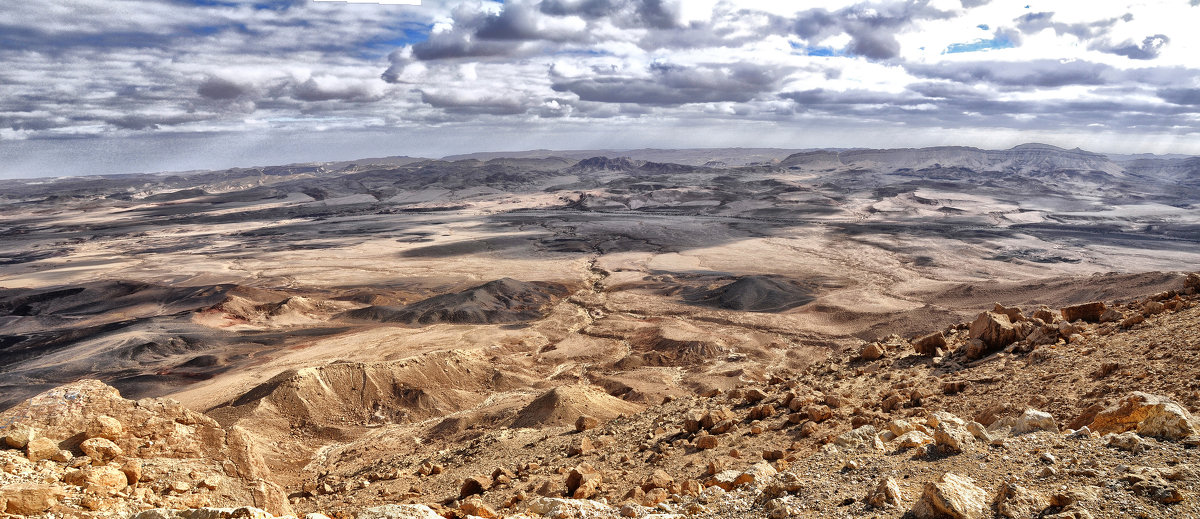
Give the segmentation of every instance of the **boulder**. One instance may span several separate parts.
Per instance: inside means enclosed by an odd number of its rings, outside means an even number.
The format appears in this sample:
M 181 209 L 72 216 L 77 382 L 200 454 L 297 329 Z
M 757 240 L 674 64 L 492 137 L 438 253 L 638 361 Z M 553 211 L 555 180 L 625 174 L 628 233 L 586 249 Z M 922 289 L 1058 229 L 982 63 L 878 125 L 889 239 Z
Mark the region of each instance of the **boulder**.
M 835 438 L 833 443 L 838 446 L 849 449 L 853 449 L 865 447 L 873 447 L 877 432 L 876 427 L 869 425 L 864 425 L 860 427 L 844 433 Z
M 995 303 L 992 312 L 1006 315 L 1012 323 L 1020 322 L 1026 320 L 1019 307 L 1006 307 L 999 303 Z
M 1051 505 L 1049 499 L 1038 493 L 1029 490 L 1010 481 L 1001 484 L 992 501 L 992 505 L 995 509 L 998 516 L 1013 519 L 1025 519 L 1038 517 L 1040 513 Z
M 8 514 L 23 516 L 40 514 L 55 506 L 66 494 L 61 488 L 49 485 L 29 483 L 18 483 L 0 487 L 0 499 L 7 503 L 6 510 Z
M 899 447 L 901 449 L 909 449 L 919 447 L 934 442 L 934 438 L 923 432 L 915 430 L 903 434 L 896 438 L 895 442 Z
M 1176 441 L 1199 433 L 1196 426 L 1187 410 L 1167 397 L 1140 392 L 1134 392 L 1124 398 L 1116 405 L 1098 413 L 1088 427 L 1092 430 L 1101 434 L 1118 433 L 1135 430 L 1141 435 L 1158 437 Z
M 599 427 L 599 421 L 597 418 L 587 415 L 582 415 L 575 421 L 575 427 L 577 432 L 581 432 Z
M 470 496 L 484 493 L 487 489 L 491 487 L 492 481 L 486 476 L 480 475 L 466 478 L 460 486 L 460 497 L 464 498 Z
M 96 415 L 88 424 L 85 434 L 88 438 L 103 438 L 114 442 L 118 440 L 123 432 L 123 425 L 116 419 L 106 415 Z
M 83 441 L 80 445 L 80 449 L 83 453 L 91 458 L 93 463 L 98 465 L 102 465 L 124 454 L 123 450 L 112 441 L 102 437 L 94 437 Z
M 441 515 L 437 514 L 434 510 L 425 505 L 419 504 L 388 504 L 359 511 L 355 519 L 443 519 Z
M 1136 454 L 1142 452 L 1146 447 L 1145 442 L 1135 433 L 1131 431 L 1123 433 L 1107 435 L 1106 446 Z
M 933 439 L 940 452 L 953 454 L 963 452 L 971 447 L 974 441 L 974 436 L 967 430 L 965 426 L 949 422 L 941 422 L 934 431 Z
M 708 479 L 704 483 L 706 487 L 718 487 L 727 491 L 731 490 L 736 486 L 736 482 L 742 473 L 735 470 L 724 470 L 714 474 Z
M 910 511 L 917 519 L 980 519 L 990 516 L 986 491 L 976 485 L 972 479 L 951 473 L 946 473 L 936 482 L 926 483 L 921 497 Z
M 880 480 L 873 491 L 868 495 L 866 500 L 869 505 L 876 508 L 884 508 L 897 506 L 900 502 L 902 498 L 898 484 L 894 479 L 889 477 Z
M 674 483 L 674 479 L 668 474 L 661 470 L 656 470 L 649 476 L 648 476 L 642 481 L 640 486 L 643 491 L 649 491 L 656 488 L 670 489 Z
M 579 499 L 585 499 L 591 497 L 597 493 L 602 482 L 602 475 L 591 464 L 583 463 L 571 469 L 568 474 L 565 484 L 567 495 Z
M 33 462 L 37 462 L 43 460 L 52 460 L 59 457 L 61 451 L 57 442 L 45 437 L 36 437 L 26 445 L 26 453 L 29 460 Z
M 1091 302 L 1083 304 L 1070 306 L 1061 309 L 1061 313 L 1064 319 L 1069 322 L 1079 321 L 1094 322 L 1099 322 L 1106 309 L 1104 302 Z
M 859 359 L 870 361 L 879 359 L 883 357 L 885 353 L 885 351 L 882 345 L 878 343 L 870 343 L 861 349 L 859 355 Z
M 1043 431 L 1058 432 L 1059 430 L 1053 416 L 1047 413 L 1033 409 L 1027 409 L 1012 422 L 1012 434 L 1024 434 L 1039 431 Z
M 36 436 L 36 431 L 32 428 L 21 426 L 15 426 L 8 431 L 4 439 L 5 443 L 9 448 L 18 449 L 25 449 L 28 445 Z
M 944 334 L 939 331 L 915 339 L 912 343 L 914 350 L 918 355 L 927 356 L 935 356 L 940 348 L 942 350 L 947 350 L 947 343 Z
M 531 501 L 527 508 L 527 512 L 551 518 L 571 519 L 589 517 L 611 517 L 616 515 L 616 511 L 607 505 L 593 500 L 549 498 L 542 497 Z
M 970 326 L 969 331 L 970 338 L 982 342 L 987 350 L 1002 348 L 1018 340 L 1017 331 L 1007 315 L 993 312 L 985 312 L 980 314 Z M 974 357 L 968 354 L 968 358 L 976 358 L 983 356 L 978 351 Z
M 496 511 L 477 497 L 465 500 L 459 507 L 459 510 L 468 516 L 473 516 L 485 519 L 492 519 L 500 516 L 496 512 Z
M 760 462 L 753 465 L 737 476 L 734 482 L 733 486 L 739 486 L 745 484 L 763 484 L 770 478 L 777 475 L 778 471 L 767 462 Z
M 64 482 L 81 487 L 90 492 L 103 495 L 118 492 L 126 488 L 128 484 L 128 477 L 119 467 L 106 465 L 104 466 L 87 466 L 67 473 L 64 478 Z
M 717 437 L 712 435 L 704 434 L 696 437 L 695 444 L 698 449 L 713 449 L 718 447 L 719 443 Z
M 1057 314 L 1047 306 L 1041 305 L 1033 314 L 1033 318 L 1038 319 L 1047 324 L 1053 324 L 1058 318 Z

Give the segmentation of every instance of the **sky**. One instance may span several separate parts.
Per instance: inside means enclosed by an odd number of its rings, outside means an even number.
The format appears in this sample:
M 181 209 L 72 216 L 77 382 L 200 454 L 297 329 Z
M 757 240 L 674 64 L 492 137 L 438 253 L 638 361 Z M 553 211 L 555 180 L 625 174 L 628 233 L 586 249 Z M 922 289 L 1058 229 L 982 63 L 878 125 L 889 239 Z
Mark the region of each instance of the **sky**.
M 424 0 L 420 6 L 307 0 L 6 0 L 0 12 L 0 178 L 192 170 L 399 155 L 434 157 L 473 151 L 725 147 L 908 147 L 954 144 L 1003 149 L 1027 141 L 1109 153 L 1200 153 L 1200 30 L 1200 0 L 1032 1 L 974 0 L 846 1 L 686 0 Z

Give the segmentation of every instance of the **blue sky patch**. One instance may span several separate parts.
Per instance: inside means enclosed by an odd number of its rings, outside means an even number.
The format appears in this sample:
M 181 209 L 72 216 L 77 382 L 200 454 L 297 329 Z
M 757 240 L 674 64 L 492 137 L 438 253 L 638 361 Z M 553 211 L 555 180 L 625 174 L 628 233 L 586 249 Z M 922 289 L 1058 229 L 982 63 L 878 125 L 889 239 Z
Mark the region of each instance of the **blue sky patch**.
M 1015 47 L 1014 43 L 1008 38 L 1003 36 L 998 36 L 994 38 L 985 40 L 982 39 L 971 42 L 950 44 L 942 53 L 947 54 L 985 51 L 990 50 L 1011 48 Z
M 845 52 L 828 46 L 813 46 L 791 41 L 789 43 L 792 48 L 798 51 L 793 54 L 821 57 L 825 57 L 846 56 Z

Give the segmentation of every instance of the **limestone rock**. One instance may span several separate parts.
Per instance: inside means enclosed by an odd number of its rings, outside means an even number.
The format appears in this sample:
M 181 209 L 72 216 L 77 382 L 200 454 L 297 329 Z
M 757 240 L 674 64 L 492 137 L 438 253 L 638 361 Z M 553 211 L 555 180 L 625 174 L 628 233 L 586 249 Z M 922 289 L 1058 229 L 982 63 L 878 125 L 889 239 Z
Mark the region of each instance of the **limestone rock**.
M 727 491 L 732 490 L 736 485 L 736 481 L 742 473 L 735 470 L 724 470 L 715 474 L 714 474 L 708 479 L 704 483 L 706 487 L 711 487 L 715 486 Z
M 874 507 L 879 508 L 893 507 L 899 505 L 902 499 L 898 483 L 891 477 L 880 480 L 876 487 L 867 497 L 868 504 Z
M 909 449 L 919 447 L 934 442 L 934 439 L 924 432 L 913 430 L 901 435 L 895 440 L 900 449 Z
M 357 515 L 355 519 L 443 519 L 441 515 L 437 514 L 434 510 L 425 505 L 417 504 L 389 504 L 387 505 L 379 506 L 360 511 Z
M 27 444 L 26 449 L 27 458 L 32 462 L 37 462 L 43 460 L 51 460 L 59 456 L 60 450 L 57 442 L 45 437 L 36 437 Z
M 971 338 L 981 341 L 987 349 L 1001 348 L 1017 340 L 1017 331 L 1007 315 L 993 312 L 985 312 L 980 314 L 970 326 L 969 331 Z M 982 355 L 977 354 L 975 358 Z
M 911 510 L 914 516 L 920 519 L 938 519 L 947 517 L 953 519 L 979 519 L 990 516 L 986 491 L 976 485 L 972 479 L 951 473 L 945 473 L 938 482 L 926 483 L 921 497 Z
M 869 343 L 859 352 L 859 358 L 869 361 L 872 360 L 876 360 L 884 356 L 885 351 L 882 345 L 878 343 Z
M 580 499 L 585 499 L 591 497 L 597 493 L 602 482 L 602 475 L 591 464 L 583 463 L 573 468 L 569 473 L 565 483 L 567 495 Z
M 652 474 L 643 480 L 641 484 L 641 489 L 644 491 L 648 491 L 657 488 L 669 489 L 674 483 L 674 479 L 668 474 L 661 470 L 655 470 Z
M 974 437 L 964 426 L 949 422 L 941 422 L 936 429 L 933 436 L 934 442 L 940 451 L 946 453 L 960 453 L 968 450 L 973 443 Z
M 1006 315 L 1012 323 L 1022 322 L 1026 320 L 1019 307 L 1006 307 L 999 303 L 995 303 L 992 312 Z
M 31 428 L 22 426 L 17 426 L 10 429 L 7 433 L 4 439 L 6 444 L 9 448 L 20 449 L 25 449 L 28 445 L 36 436 L 35 430 Z
M 81 469 L 67 473 L 64 479 L 65 483 L 82 487 L 86 490 L 98 494 L 115 493 L 127 487 L 128 481 L 126 474 L 116 467 L 107 465 L 103 466 L 86 466 Z
M 874 446 L 874 440 L 877 433 L 876 427 L 869 425 L 865 425 L 840 435 L 834 439 L 834 444 L 840 447 L 849 449 Z
M 1130 431 L 1125 433 L 1115 434 L 1109 434 L 1107 437 L 1106 446 L 1129 452 L 1136 454 L 1141 452 L 1146 448 L 1145 443 L 1136 433 Z
M 1091 302 L 1083 304 L 1070 306 L 1061 309 L 1061 313 L 1065 321 L 1072 322 L 1080 320 L 1088 322 L 1099 322 L 1101 317 L 1106 309 L 1104 302 Z
M 0 488 L 0 499 L 7 502 L 7 513 L 15 515 L 33 515 L 43 513 L 57 504 L 61 498 L 65 496 L 65 492 L 60 488 L 48 485 L 28 483 L 9 484 Z
M 106 415 L 98 415 L 93 418 L 87 427 L 86 434 L 87 438 L 103 438 L 112 441 L 117 441 L 123 432 L 123 425 L 116 419 Z
M 473 516 L 480 517 L 484 519 L 492 519 L 498 517 L 496 511 L 486 504 L 478 497 L 465 500 L 460 506 L 458 510 L 469 516 Z
M 947 349 L 947 343 L 944 334 L 939 331 L 921 337 L 916 339 L 912 342 L 915 351 L 918 355 L 929 356 L 935 356 L 939 349 L 943 350 Z
M 1001 484 L 992 502 L 994 508 L 999 516 L 1011 519 L 1026 519 L 1038 517 L 1041 512 L 1050 506 L 1050 501 L 1045 496 L 1029 490 L 1010 481 Z
M 543 498 L 534 499 L 527 507 L 527 512 L 551 518 L 562 519 L 572 519 L 590 517 L 611 517 L 617 512 L 607 505 L 591 500 L 552 498 Z
M 742 472 L 734 481 L 734 486 L 739 486 L 745 484 L 762 484 L 772 477 L 778 474 L 777 470 L 768 463 L 764 462 L 759 462 Z
M 719 443 L 717 437 L 712 435 L 705 434 L 696 437 L 695 444 L 698 449 L 712 449 L 717 448 Z
M 486 476 L 479 475 L 467 478 L 463 482 L 460 487 L 460 497 L 466 498 L 470 496 L 484 493 L 484 491 L 491 487 L 492 481 Z
M 599 427 L 599 421 L 597 418 L 587 415 L 582 415 L 575 421 L 575 427 L 577 432 L 581 432 Z
M 102 437 L 94 437 L 83 441 L 80 445 L 80 449 L 83 453 L 91 458 L 95 464 L 102 465 L 124 454 L 122 449 L 110 440 Z
M 1013 434 L 1024 434 L 1039 431 L 1043 431 L 1058 432 L 1058 428 L 1053 416 L 1048 413 L 1029 408 L 1025 410 L 1012 424 L 1012 430 Z
M 1199 433 L 1196 426 L 1187 410 L 1167 397 L 1140 392 L 1134 392 L 1124 398 L 1116 405 L 1098 413 L 1088 427 L 1101 434 L 1118 433 L 1134 430 L 1145 436 L 1153 436 L 1176 441 Z

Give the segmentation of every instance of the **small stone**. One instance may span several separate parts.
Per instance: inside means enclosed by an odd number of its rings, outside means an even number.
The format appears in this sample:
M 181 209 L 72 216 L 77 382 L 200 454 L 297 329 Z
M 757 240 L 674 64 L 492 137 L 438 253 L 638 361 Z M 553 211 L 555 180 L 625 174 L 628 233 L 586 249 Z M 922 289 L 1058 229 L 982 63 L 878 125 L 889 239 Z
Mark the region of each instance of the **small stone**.
M 1025 519 L 1038 516 L 1042 511 L 1051 506 L 1050 501 L 1042 495 L 1031 491 L 1010 481 L 1001 484 L 991 503 L 999 516 L 1011 519 Z
M 716 436 L 705 434 L 696 437 L 695 444 L 698 449 L 713 449 L 718 447 L 719 442 Z
M 972 479 L 952 473 L 946 473 L 936 482 L 926 483 L 921 497 L 911 511 L 917 519 L 938 519 L 944 517 L 959 519 L 981 519 L 988 516 L 989 509 L 986 491 L 976 485 Z
M 466 478 L 460 486 L 460 492 L 459 497 L 464 498 L 474 495 L 483 494 L 485 490 L 491 487 L 492 481 L 486 476 L 480 475 Z
M 898 483 L 891 477 L 880 480 L 873 491 L 868 495 L 866 500 L 869 505 L 878 508 L 885 508 L 897 506 L 902 499 Z
M 599 426 L 599 421 L 597 418 L 587 415 L 582 415 L 575 421 L 575 427 L 577 432 L 583 432 L 587 430 L 593 429 Z

